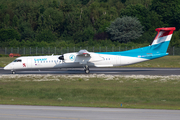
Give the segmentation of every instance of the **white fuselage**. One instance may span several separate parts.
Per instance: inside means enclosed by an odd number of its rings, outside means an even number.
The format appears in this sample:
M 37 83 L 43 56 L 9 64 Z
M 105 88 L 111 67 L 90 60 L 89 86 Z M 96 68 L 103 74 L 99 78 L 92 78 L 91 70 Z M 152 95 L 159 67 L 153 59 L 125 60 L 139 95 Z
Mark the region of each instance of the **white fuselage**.
M 82 57 L 82 60 L 79 56 L 77 60 L 76 58 L 76 53 L 72 53 L 68 55 L 75 54 L 75 56 L 74 60 L 61 60 L 57 58 L 61 55 L 47 56 L 35 56 L 23 57 L 19 57 L 14 61 L 10 63 L 6 66 L 3 68 L 6 70 L 10 70 L 29 69 L 38 69 L 49 68 L 47 69 L 56 68 L 81 68 L 87 65 L 90 67 L 109 67 L 127 65 L 132 64 L 148 60 L 148 59 L 139 58 L 135 57 L 129 57 L 117 55 L 110 55 L 100 54 L 92 53 L 96 56 L 95 57 L 85 58 L 87 57 Z

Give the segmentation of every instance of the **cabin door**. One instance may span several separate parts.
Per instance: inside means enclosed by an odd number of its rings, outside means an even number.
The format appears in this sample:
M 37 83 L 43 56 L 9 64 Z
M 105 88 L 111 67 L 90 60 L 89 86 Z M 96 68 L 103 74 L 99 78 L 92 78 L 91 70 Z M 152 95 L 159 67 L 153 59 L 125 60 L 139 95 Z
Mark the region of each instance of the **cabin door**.
M 27 60 L 27 68 L 32 68 L 32 60 L 33 59 L 29 58 Z
M 116 59 L 116 64 L 118 67 L 121 63 L 121 56 L 117 56 Z

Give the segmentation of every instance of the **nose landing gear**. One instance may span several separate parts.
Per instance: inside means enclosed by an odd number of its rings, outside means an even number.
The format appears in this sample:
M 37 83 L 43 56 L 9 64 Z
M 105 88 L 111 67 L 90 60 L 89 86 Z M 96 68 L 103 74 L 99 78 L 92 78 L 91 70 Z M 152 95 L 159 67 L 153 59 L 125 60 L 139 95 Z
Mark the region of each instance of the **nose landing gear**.
M 17 73 L 16 72 L 12 70 L 11 73 L 13 74 Z

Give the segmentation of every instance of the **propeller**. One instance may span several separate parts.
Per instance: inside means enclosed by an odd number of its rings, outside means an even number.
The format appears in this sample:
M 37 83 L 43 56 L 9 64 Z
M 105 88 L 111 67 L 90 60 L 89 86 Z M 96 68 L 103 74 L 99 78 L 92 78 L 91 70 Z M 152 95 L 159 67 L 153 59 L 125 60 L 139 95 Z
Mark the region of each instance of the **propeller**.
M 58 57 L 60 60 L 64 60 L 64 55 L 60 55 L 62 56 Z

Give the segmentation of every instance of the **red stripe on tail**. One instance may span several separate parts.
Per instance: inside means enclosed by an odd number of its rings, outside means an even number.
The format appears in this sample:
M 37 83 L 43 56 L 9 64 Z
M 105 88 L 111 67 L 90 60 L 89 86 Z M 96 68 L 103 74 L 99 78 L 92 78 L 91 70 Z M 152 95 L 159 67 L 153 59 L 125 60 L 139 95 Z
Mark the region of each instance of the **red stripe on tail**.
M 177 29 L 174 27 L 168 27 L 166 28 L 157 28 L 156 30 L 158 33 L 155 38 L 154 40 L 159 39 L 157 38 L 162 37 L 173 34 L 173 31 Z M 160 31 L 162 34 L 159 36 Z
M 173 34 L 173 31 L 164 31 L 161 36 L 158 37 L 162 37 Z

